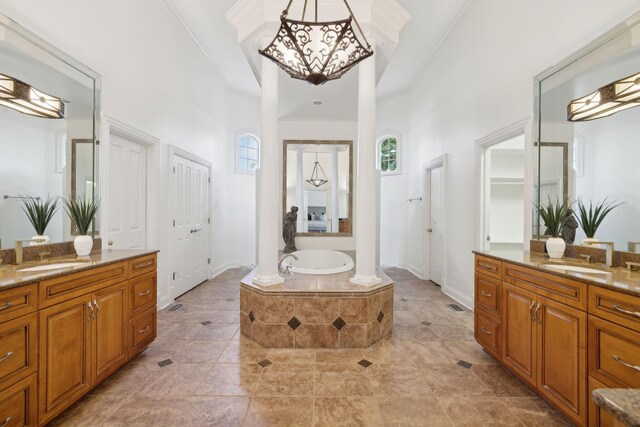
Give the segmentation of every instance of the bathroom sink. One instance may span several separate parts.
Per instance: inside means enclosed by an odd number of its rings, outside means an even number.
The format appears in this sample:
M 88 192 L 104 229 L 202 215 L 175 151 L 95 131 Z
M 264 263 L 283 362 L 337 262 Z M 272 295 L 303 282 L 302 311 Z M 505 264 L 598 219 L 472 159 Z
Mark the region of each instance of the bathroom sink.
M 609 272 L 596 269 L 578 266 L 558 264 L 545 264 L 545 267 L 561 270 L 568 272 L 574 272 L 592 274 L 601 274 L 605 275 L 612 274 Z
M 59 262 L 61 263 L 56 263 L 37 266 L 20 269 L 16 271 L 23 272 L 34 272 L 52 270 L 59 269 L 89 265 L 89 262 Z

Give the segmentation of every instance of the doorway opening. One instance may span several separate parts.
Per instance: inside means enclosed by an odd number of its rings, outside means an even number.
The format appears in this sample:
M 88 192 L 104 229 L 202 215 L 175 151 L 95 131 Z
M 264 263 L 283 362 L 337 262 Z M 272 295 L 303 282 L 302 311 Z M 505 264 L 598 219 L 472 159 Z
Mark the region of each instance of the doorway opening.
M 424 192 L 425 196 L 424 213 L 425 236 L 424 241 L 425 265 L 424 270 L 424 280 L 430 280 L 443 288 L 446 288 L 446 238 L 446 196 L 447 192 L 446 185 L 447 155 L 445 154 L 424 165 Z

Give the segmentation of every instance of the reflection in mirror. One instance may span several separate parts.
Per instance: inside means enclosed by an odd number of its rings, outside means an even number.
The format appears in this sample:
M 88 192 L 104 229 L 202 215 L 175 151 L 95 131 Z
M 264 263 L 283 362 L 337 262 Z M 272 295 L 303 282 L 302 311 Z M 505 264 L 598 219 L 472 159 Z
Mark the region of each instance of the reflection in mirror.
M 284 141 L 283 210 L 284 214 L 293 206 L 298 206 L 297 235 L 329 235 L 352 236 L 352 141 Z
M 0 219 L 0 249 L 13 248 L 16 240 L 28 239 L 36 234 L 23 209 L 19 196 L 26 196 L 45 200 L 49 197 L 70 197 L 77 182 L 72 177 L 72 170 L 81 175 L 83 180 L 81 193 L 94 195 L 96 182 L 95 160 L 93 144 L 97 125 L 95 121 L 98 92 L 99 76 L 24 29 L 14 22 L 0 15 L 0 31 L 3 36 L 0 40 L 0 75 L 10 76 L 16 80 L 1 79 L 0 98 L 5 99 L 0 105 Z M 70 226 L 63 209 L 59 209 L 48 225 L 46 233 L 53 243 L 72 239 Z M 29 88 L 29 97 L 18 94 L 10 95 L 11 84 L 15 85 L 18 80 L 22 88 Z M 70 140 L 84 140 L 84 147 L 74 153 Z M 87 188 L 87 182 L 91 182 L 91 189 Z M 17 110 L 12 103 L 20 105 Z
M 90 201 L 94 199 L 96 183 L 94 176 L 98 175 L 97 171 L 94 172 L 94 166 L 93 162 L 94 154 L 94 144 L 92 139 L 72 139 L 71 184 L 71 199 L 75 199 L 80 198 L 86 201 Z M 71 235 L 78 235 L 76 228 L 71 224 Z M 96 142 L 96 147 L 98 146 L 98 142 Z
M 599 88 L 612 87 L 611 83 L 640 72 L 640 25 L 637 20 L 630 20 L 626 28 L 618 29 L 594 45 L 586 47 L 582 56 L 573 57 L 538 78 L 539 84 L 537 141 L 563 141 L 563 147 L 543 144 L 535 150 L 540 163 L 538 178 L 538 202 L 544 203 L 549 195 L 553 200 L 560 189 L 559 179 L 563 179 L 561 197 L 567 196 L 571 202 L 581 200 L 588 208 L 590 201 L 595 205 L 604 201 L 623 203 L 610 212 L 597 229 L 595 238 L 602 242 L 614 242 L 616 251 L 637 251 L 640 246 L 640 169 L 637 164 L 640 157 L 640 108 L 613 108 L 616 112 L 608 116 L 593 114 L 582 116 L 575 114 L 576 102 L 590 94 L 598 95 L 589 101 L 588 109 L 595 111 L 593 105 L 603 100 L 610 102 L 607 94 L 597 92 Z M 640 100 L 640 80 L 634 85 L 625 87 L 625 94 L 635 92 Z M 579 244 L 587 237 L 582 229 L 577 229 L 575 243 Z M 535 225 L 534 235 L 542 236 L 544 229 Z M 561 157 L 568 164 L 562 174 Z M 568 150 L 568 157 L 559 154 L 559 150 Z

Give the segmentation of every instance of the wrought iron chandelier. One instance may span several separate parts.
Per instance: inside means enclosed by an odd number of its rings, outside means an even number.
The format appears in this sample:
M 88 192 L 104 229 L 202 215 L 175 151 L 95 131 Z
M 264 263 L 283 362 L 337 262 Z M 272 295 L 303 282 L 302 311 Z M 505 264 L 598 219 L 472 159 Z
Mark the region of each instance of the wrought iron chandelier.
M 585 96 L 571 101 L 567 108 L 567 115 L 568 121 L 587 121 L 609 116 L 620 111 L 633 107 L 640 106 L 640 73 L 618 80 L 600 88 L 594 92 Z
M 37 89 L 32 86 L 17 79 L 6 75 L 0 74 L 0 104 L 13 109 L 22 113 L 44 118 L 64 118 L 65 112 L 65 104 L 60 98 L 47 94 Z
M 373 55 L 373 51 L 346 0 L 344 2 L 349 14 L 347 19 L 328 22 L 318 22 L 318 0 L 315 0 L 315 21 L 305 21 L 308 0 L 304 0 L 301 20 L 295 20 L 287 18 L 293 0 L 290 1 L 280 17 L 281 25 L 273 41 L 264 49 L 258 52 L 272 60 L 295 79 L 304 80 L 315 85 L 323 84 L 328 81 L 338 79 L 359 62 Z M 355 33 L 353 23 L 363 41 Z
M 305 181 L 315 186 L 316 188 L 328 182 L 328 180 L 318 160 L 318 153 L 316 153 L 316 159 L 312 173 L 310 178 Z M 319 176 L 321 172 L 322 176 Z

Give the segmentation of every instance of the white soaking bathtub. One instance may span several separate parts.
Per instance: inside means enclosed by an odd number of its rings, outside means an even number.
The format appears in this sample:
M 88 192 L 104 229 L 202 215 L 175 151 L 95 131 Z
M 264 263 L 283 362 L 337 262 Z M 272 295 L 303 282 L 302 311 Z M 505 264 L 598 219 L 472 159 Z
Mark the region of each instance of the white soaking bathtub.
M 295 255 L 298 259 L 291 257 L 286 258 L 283 263 L 285 267 L 290 267 L 290 271 L 294 273 L 307 274 L 334 274 L 349 271 L 354 267 L 354 260 L 348 255 L 339 251 L 317 249 L 303 250 L 294 252 L 290 255 Z

